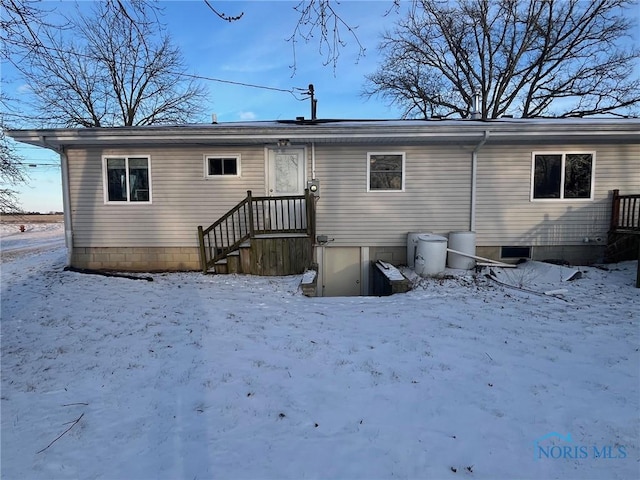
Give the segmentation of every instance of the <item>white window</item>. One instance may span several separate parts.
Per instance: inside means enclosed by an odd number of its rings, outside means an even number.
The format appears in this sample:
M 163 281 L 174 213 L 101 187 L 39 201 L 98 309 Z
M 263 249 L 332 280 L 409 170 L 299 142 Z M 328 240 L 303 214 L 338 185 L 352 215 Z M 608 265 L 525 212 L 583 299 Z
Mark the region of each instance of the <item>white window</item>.
M 368 176 L 368 180 L 367 191 L 404 191 L 405 185 L 405 154 L 402 152 L 373 152 L 368 154 L 367 172 Z
M 595 161 L 595 152 L 539 153 L 534 152 L 532 156 L 531 200 L 593 200 Z
M 105 203 L 120 203 L 118 202 L 130 203 L 151 202 L 150 158 L 147 156 L 109 156 L 103 158 L 104 192 Z
M 240 154 L 223 154 L 221 155 L 205 155 L 205 177 L 236 177 L 240 176 Z

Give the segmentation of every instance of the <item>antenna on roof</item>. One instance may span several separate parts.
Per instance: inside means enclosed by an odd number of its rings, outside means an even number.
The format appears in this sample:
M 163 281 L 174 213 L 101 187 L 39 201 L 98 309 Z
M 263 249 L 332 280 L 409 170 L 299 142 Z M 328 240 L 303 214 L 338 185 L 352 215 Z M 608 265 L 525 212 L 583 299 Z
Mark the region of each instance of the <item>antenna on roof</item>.
M 317 100 L 314 96 L 314 86 L 313 84 L 309 84 L 309 88 L 307 94 L 310 95 L 311 105 L 311 120 L 314 121 L 317 119 Z

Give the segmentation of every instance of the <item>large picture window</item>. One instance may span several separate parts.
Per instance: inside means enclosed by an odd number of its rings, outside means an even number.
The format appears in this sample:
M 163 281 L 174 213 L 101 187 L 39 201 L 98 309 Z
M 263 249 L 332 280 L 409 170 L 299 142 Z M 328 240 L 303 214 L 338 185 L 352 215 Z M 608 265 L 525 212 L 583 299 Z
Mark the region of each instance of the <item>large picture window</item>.
M 405 153 L 368 153 L 368 191 L 403 191 L 405 180 Z
M 593 198 L 594 166 L 594 153 L 533 153 L 531 200 L 588 200 Z
M 205 155 L 205 176 L 208 177 L 235 176 L 240 176 L 240 154 L 225 154 L 223 155 Z
M 149 157 L 115 157 L 105 157 L 103 160 L 103 165 L 105 184 L 105 202 L 151 202 L 150 175 L 150 161 Z

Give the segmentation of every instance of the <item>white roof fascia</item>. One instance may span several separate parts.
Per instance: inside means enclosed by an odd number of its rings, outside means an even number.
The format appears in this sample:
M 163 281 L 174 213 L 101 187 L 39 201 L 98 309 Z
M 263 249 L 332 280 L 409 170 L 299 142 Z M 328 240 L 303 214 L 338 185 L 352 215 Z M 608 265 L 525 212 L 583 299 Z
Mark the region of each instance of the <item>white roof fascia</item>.
M 624 138 L 640 142 L 640 119 L 564 119 L 500 119 L 487 121 L 458 120 L 345 122 L 306 124 L 263 122 L 236 124 L 194 125 L 162 127 L 127 127 L 80 129 L 11 130 L 6 133 L 17 141 L 56 150 L 61 146 L 160 144 L 189 144 L 270 143 L 285 138 L 292 142 L 335 142 L 375 140 L 379 142 L 404 140 L 408 142 L 433 141 L 460 141 L 477 142 L 488 130 L 491 134 L 491 143 L 542 138 L 555 139 L 583 137 L 589 139 Z

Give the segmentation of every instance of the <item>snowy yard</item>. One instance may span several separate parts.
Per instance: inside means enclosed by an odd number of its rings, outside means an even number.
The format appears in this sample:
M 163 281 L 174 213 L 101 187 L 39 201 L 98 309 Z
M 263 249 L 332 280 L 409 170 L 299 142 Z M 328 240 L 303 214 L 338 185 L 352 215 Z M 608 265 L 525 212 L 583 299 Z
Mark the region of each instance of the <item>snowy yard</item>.
M 640 290 L 634 288 L 636 262 L 608 266 L 609 270 L 583 267 L 581 278 L 558 286 L 567 290 L 562 299 L 508 288 L 470 272 L 458 272 L 445 280 L 423 280 L 411 293 L 380 298 L 305 298 L 298 290 L 299 277 L 205 276 L 199 273 L 152 274 L 153 281 L 108 277 L 63 271 L 66 255 L 59 225 L 28 225 L 25 234 L 2 224 L 2 303 L 1 478 L 6 479 L 237 479 L 329 478 L 348 479 L 406 478 L 411 479 L 634 479 L 640 477 Z M 535 279 L 522 278 L 524 286 L 536 289 Z

